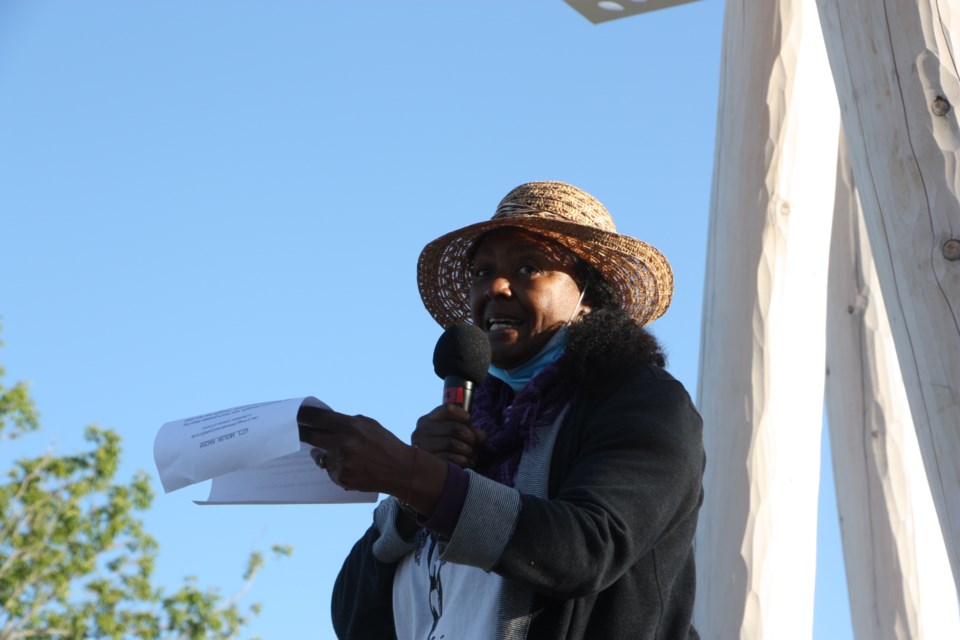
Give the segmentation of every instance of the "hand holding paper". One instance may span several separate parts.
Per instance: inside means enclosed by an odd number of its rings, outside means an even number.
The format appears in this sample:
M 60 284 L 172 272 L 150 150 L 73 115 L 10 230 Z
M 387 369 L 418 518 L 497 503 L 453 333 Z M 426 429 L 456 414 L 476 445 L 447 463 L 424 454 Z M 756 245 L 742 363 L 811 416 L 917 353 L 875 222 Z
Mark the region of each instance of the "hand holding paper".
M 395 496 L 421 514 L 427 516 L 433 512 L 445 484 L 447 473 L 447 463 L 428 451 L 404 443 L 376 421 L 364 416 L 349 416 L 329 410 L 325 411 L 312 407 L 304 407 L 298 417 L 301 428 L 301 439 L 327 451 L 324 457 L 327 473 L 337 484 L 349 490 L 385 493 Z
M 408 483 L 411 472 L 408 450 L 411 448 L 373 419 L 361 415 L 350 416 L 315 406 L 303 406 L 298 415 L 301 440 L 325 450 L 325 466 L 329 475 L 336 484 L 354 491 L 380 492 L 400 495 Z

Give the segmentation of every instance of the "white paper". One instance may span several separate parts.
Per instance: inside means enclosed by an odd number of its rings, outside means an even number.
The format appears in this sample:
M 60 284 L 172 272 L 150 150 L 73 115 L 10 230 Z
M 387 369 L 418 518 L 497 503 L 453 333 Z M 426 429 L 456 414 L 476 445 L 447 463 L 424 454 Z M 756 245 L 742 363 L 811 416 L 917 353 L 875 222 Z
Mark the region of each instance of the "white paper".
M 248 504 L 298 504 L 374 502 L 379 494 L 346 491 L 331 481 L 327 473 L 318 468 L 309 453 L 313 446 L 302 443 L 299 451 L 269 461 L 251 468 L 237 471 L 213 478 L 209 495 L 206 501 L 194 501 L 198 504 L 235 504 L 240 502 Z
M 242 406 L 166 423 L 160 429 L 154 441 L 154 459 L 166 493 L 212 478 L 211 491 L 207 501 L 197 501 L 198 504 L 274 504 L 375 502 L 377 493 L 348 492 L 331 481 L 327 473 L 317 467 L 308 453 L 312 447 L 300 442 L 296 417 L 303 404 L 329 409 L 326 404 L 311 396 Z

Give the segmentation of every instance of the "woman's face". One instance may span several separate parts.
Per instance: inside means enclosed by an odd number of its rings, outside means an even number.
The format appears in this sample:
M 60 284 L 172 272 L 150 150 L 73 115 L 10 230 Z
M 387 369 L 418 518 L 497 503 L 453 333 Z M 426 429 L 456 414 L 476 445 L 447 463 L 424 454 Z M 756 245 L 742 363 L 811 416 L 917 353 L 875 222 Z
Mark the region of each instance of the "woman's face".
M 563 249 L 544 239 L 521 230 L 507 228 L 489 232 L 480 239 L 474 253 L 470 294 L 472 319 L 487 335 L 491 345 L 492 363 L 500 368 L 509 369 L 522 365 L 540 351 L 554 333 L 571 318 L 577 309 L 580 293 L 574 277 L 577 260 Z

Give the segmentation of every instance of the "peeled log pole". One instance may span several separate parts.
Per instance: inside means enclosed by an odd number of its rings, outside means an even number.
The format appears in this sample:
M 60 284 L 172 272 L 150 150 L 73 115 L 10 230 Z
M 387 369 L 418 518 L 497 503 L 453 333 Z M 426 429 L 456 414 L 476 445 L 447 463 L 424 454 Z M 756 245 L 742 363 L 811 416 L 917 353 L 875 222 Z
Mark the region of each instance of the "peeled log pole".
M 829 271 L 827 323 L 827 381 L 826 390 L 829 430 L 853 627 L 857 638 L 925 639 L 960 638 L 960 611 L 944 544 L 922 462 L 879 285 L 845 149 L 841 143 Z
M 960 105 L 960 85 L 950 39 L 960 32 L 958 0 L 817 0 L 831 65 L 839 97 L 852 167 L 889 317 L 926 472 L 952 568 L 955 585 L 960 589 L 960 199 L 960 135 L 956 107 Z
M 698 576 L 695 623 L 705 638 L 809 638 L 812 630 L 820 440 L 823 405 L 826 278 L 840 115 L 814 5 L 802 0 L 729 1 L 726 6 L 719 112 L 705 288 L 698 403 L 704 419 L 708 463 L 704 483 L 707 490 L 696 541 Z

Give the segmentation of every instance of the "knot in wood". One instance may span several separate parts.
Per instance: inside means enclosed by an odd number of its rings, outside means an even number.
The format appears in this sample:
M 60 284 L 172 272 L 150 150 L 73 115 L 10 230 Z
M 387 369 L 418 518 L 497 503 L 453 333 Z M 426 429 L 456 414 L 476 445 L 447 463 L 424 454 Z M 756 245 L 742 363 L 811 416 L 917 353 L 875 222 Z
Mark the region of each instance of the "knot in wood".
M 944 116 L 951 110 L 951 104 L 944 96 L 937 96 L 933 101 L 931 105 L 931 109 L 934 114 L 938 116 Z
M 944 244 L 942 248 L 943 255 L 947 260 L 954 261 L 960 260 L 960 240 L 956 239 L 949 239 Z

